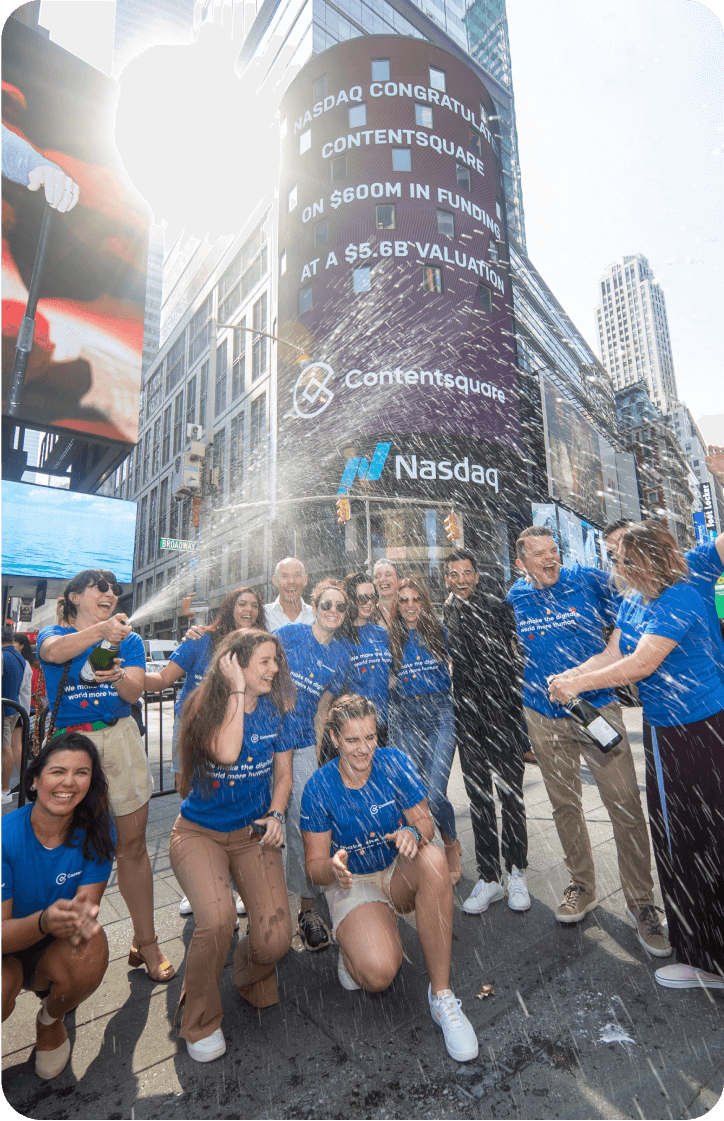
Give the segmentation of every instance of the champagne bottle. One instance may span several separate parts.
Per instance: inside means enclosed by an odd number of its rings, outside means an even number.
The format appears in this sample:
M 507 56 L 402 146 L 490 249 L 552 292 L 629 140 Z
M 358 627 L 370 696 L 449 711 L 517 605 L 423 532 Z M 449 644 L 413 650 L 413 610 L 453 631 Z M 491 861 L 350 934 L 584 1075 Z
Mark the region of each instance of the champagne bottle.
M 99 670 L 104 671 L 112 668 L 113 662 L 120 650 L 120 644 L 114 644 L 105 639 L 101 644 L 95 647 L 80 672 L 79 679 L 82 683 L 89 685 L 96 685 L 95 671 Z
M 600 713 L 591 703 L 579 697 L 574 697 L 565 706 L 573 718 L 596 744 L 602 752 L 607 753 L 622 741 L 622 735 Z

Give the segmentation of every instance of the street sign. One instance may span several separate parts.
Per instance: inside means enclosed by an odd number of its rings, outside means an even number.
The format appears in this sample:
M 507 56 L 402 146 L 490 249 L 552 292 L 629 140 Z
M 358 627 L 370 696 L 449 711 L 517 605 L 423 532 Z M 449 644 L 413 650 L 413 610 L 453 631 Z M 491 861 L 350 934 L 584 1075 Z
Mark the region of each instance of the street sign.
M 187 551 L 196 551 L 198 548 L 198 541 L 172 539 L 161 537 L 159 540 L 159 548 L 162 550 Z

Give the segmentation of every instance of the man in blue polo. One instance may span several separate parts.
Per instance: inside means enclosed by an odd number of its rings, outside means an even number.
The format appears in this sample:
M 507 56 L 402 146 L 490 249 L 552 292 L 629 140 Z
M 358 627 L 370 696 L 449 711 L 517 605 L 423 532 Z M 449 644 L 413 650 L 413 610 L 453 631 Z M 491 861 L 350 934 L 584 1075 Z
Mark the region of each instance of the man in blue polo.
M 607 689 L 584 695 L 619 732 L 623 741 L 607 755 L 601 752 L 568 713 L 566 709 L 549 700 L 547 678 L 575 666 L 604 649 L 603 627 L 615 624 L 619 599 L 607 573 L 588 567 L 563 568 L 555 539 L 546 527 L 529 527 L 517 538 L 517 565 L 525 576 L 514 584 L 507 597 L 515 612 L 519 639 L 525 654 L 524 707 L 529 736 L 545 782 L 570 881 L 555 917 L 562 923 L 579 923 L 597 904 L 594 860 L 582 805 L 581 754 L 595 778 L 602 801 L 611 818 L 627 915 L 635 925 L 639 942 L 654 956 L 669 956 L 672 950 L 661 926 L 654 903 L 649 839 L 630 747 L 614 692 Z

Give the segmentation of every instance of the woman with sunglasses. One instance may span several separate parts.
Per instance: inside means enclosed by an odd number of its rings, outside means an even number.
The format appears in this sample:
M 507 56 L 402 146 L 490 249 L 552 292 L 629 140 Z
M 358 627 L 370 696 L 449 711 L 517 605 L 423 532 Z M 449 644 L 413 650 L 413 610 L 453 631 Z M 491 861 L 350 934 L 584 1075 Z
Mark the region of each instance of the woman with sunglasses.
M 381 992 L 389 986 L 402 965 L 403 953 L 395 915 L 413 912 L 429 976 L 428 1001 L 432 1020 L 442 1028 L 448 1053 L 459 1062 L 470 1061 L 478 1055 L 478 1040 L 450 986 L 453 915 L 453 891 L 445 859 L 438 848 L 430 844 L 435 829 L 418 775 L 408 757 L 397 749 L 377 749 L 375 708 L 366 698 L 347 694 L 333 703 L 327 725 L 338 756 L 315 773 L 306 785 L 301 807 L 308 878 L 324 888 L 340 952 L 338 960 L 338 978 L 344 989 Z
M 311 625 L 294 623 L 286 624 L 276 633 L 286 653 L 292 678 L 297 689 L 295 716 L 296 736 L 294 756 L 294 782 L 287 815 L 287 885 L 290 892 L 300 895 L 298 931 L 306 949 L 315 952 L 325 950 L 330 944 L 329 930 L 313 908 L 315 890 L 306 877 L 303 844 L 299 825 L 302 794 L 307 781 L 317 768 L 327 714 L 333 700 L 342 690 L 349 668 L 349 657 L 337 635 L 348 611 L 348 601 L 341 581 L 326 579 L 315 585 L 311 600 L 315 618 Z
M 397 609 L 390 626 L 390 645 L 396 690 L 391 694 L 390 726 L 394 733 L 393 745 L 409 755 L 421 776 L 432 816 L 442 836 L 452 882 L 457 884 L 461 875 L 461 847 L 456 834 L 454 810 L 447 796 L 447 787 L 455 749 L 454 714 L 448 652 L 444 628 L 436 618 L 431 600 L 423 583 L 415 577 L 401 580 L 397 594 Z
M 167 983 L 176 973 L 160 949 L 154 927 L 152 870 L 146 846 L 146 827 L 153 780 L 141 738 L 130 707 L 143 693 L 145 678 L 145 654 L 141 637 L 133 632 L 124 613 L 114 614 L 122 589 L 110 570 L 84 570 L 70 581 L 58 601 L 59 624 L 41 629 L 37 639 L 38 656 L 43 669 L 51 714 L 57 710 L 55 734 L 77 730 L 88 736 L 97 748 L 108 784 L 110 805 L 117 831 L 116 856 L 119 889 L 130 913 L 135 931 L 128 961 L 133 967 L 145 966 L 151 980 Z M 87 659 L 102 644 L 119 648 L 108 669 L 94 671 Z
M 388 730 L 387 726 L 390 694 L 389 679 L 392 660 L 387 632 L 373 621 L 378 597 L 375 587 L 365 573 L 359 572 L 346 577 L 343 583 L 348 602 L 351 606 L 340 631 L 341 641 L 350 658 L 350 667 L 344 686 L 344 691 L 366 697 L 374 703 L 378 716 L 377 736 L 379 746 L 386 747 Z
M 187 959 L 182 996 L 183 1014 L 180 1033 L 193 1060 L 206 1063 L 222 1056 L 227 1048 L 221 1026 L 223 1015 L 219 984 L 236 923 L 229 876 L 245 899 L 249 915 L 249 931 L 238 943 L 234 957 L 234 984 L 240 995 L 255 1008 L 266 1008 L 279 1002 L 274 967 L 292 943 L 291 922 L 281 854 L 284 815 L 292 784 L 292 766 L 294 689 L 280 642 L 266 631 L 248 629 L 233 631 L 218 645 L 205 678 L 186 704 L 180 744 L 182 805 L 171 835 L 169 850 L 174 873 L 190 900 L 197 920 Z
M 617 571 L 625 576 L 628 588 L 606 651 L 548 681 L 552 699 L 564 704 L 582 692 L 637 682 L 642 706 L 649 820 L 660 886 L 669 926 L 669 939 L 677 954 L 678 963 L 658 969 L 654 977 L 664 988 L 724 988 L 724 685 L 719 678 L 704 602 L 690 582 L 687 563 L 672 535 L 660 523 L 645 521 L 626 528 L 617 547 Z

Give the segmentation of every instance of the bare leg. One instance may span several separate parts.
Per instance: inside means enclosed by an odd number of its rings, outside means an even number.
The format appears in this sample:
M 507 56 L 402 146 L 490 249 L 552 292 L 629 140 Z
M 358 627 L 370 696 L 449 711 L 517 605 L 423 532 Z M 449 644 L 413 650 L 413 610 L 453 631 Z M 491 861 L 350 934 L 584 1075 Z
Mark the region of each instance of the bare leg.
M 344 954 L 344 959 L 349 972 L 355 981 L 366 991 L 379 992 L 389 987 L 400 967 L 402 960 L 402 950 L 395 915 L 387 904 L 380 902 L 359 905 L 338 925 L 335 936 Z
M 37 1022 L 37 1050 L 50 1052 L 60 1046 L 68 1036 L 63 1023 L 63 1017 L 90 996 L 100 985 L 108 965 L 108 945 L 105 932 L 101 930 L 95 937 L 77 947 L 73 947 L 67 939 L 56 941 L 46 950 L 37 967 L 33 984 L 35 991 L 51 990 L 44 1007 L 47 1015 L 56 1021 L 48 1026 Z
M 461 859 L 462 851 L 459 839 L 451 840 L 447 834 L 443 833 L 443 839 L 445 847 L 445 854 L 451 879 L 453 885 L 458 883 L 461 877 Z
M 116 855 L 119 890 L 130 912 L 134 928 L 134 945 L 144 945 L 142 956 L 151 969 L 157 969 L 165 958 L 158 944 L 154 942 L 153 884 L 151 864 L 146 847 L 145 833 L 149 807 L 147 803 L 131 814 L 116 817 L 117 841 Z
M 2 1021 L 4 1022 L 14 1011 L 16 999 L 22 988 L 23 973 L 21 963 L 17 960 L 9 957 L 2 960 Z
M 453 917 L 453 887 L 445 855 L 435 845 L 427 844 L 419 849 L 416 857 L 412 861 L 400 856 L 390 882 L 391 899 L 398 911 L 414 910 L 418 934 L 426 962 L 433 994 L 449 988 Z

